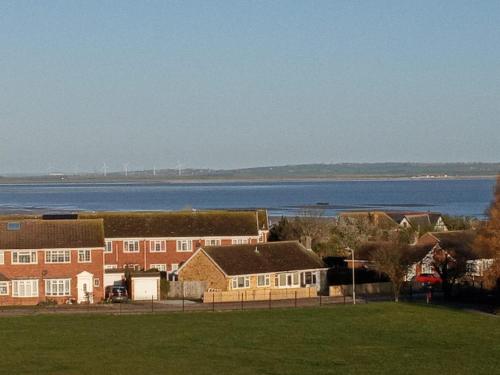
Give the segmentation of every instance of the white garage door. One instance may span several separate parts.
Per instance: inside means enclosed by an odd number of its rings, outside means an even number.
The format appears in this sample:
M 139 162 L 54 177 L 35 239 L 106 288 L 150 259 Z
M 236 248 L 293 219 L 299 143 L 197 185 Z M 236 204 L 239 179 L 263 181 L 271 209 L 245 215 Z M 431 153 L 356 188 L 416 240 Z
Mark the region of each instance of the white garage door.
M 157 286 L 158 278 L 135 278 L 133 281 L 133 296 L 134 300 L 151 300 L 152 298 L 157 301 L 158 297 L 158 291 Z

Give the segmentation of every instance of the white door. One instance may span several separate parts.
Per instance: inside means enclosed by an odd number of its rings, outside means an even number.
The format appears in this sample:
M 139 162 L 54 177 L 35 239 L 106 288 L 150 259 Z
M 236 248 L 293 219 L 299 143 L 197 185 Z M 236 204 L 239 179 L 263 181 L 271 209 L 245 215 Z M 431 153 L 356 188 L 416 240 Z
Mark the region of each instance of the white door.
M 77 275 L 77 290 L 78 294 L 77 303 L 93 303 L 93 274 L 85 271 Z
M 157 286 L 158 280 L 157 278 L 134 278 L 133 283 L 134 286 L 133 295 L 134 300 L 157 300 L 158 296 L 158 290 Z

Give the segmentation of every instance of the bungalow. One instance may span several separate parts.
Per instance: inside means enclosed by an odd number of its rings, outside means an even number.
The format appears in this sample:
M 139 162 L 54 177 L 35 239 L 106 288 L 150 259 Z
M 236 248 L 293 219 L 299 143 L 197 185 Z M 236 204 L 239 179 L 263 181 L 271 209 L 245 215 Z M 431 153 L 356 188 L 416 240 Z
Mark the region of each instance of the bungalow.
M 103 223 L 101 219 L 87 220 L 56 220 L 22 219 L 14 221 L 0 221 L 0 304 L 35 304 L 50 299 L 60 303 L 67 302 L 87 302 L 91 303 L 102 299 L 104 294 L 103 281 L 104 240 Z
M 179 281 L 205 281 L 208 289 L 221 292 L 242 291 L 253 292 L 253 299 L 267 299 L 270 290 L 292 289 L 297 290 L 311 288 L 316 292 L 325 287 L 326 281 L 326 266 L 319 257 L 296 241 L 284 241 L 247 245 L 213 246 L 200 248 L 179 270 Z M 254 292 L 267 291 L 259 298 Z
M 215 246 L 237 244 L 255 244 L 267 241 L 268 229 L 267 213 L 264 209 L 253 211 L 196 211 L 174 212 L 103 212 L 78 214 L 80 219 L 101 218 L 104 222 L 105 248 L 105 269 L 112 269 L 130 268 L 136 270 L 145 270 L 154 269 L 172 274 L 176 274 L 180 264 L 189 259 L 195 251 L 203 246 Z

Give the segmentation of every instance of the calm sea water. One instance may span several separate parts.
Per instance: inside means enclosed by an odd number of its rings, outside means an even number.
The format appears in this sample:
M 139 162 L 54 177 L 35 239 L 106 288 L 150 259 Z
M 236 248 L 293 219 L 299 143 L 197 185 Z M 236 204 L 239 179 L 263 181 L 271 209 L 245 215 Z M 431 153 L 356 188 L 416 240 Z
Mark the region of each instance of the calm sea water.
M 271 215 L 294 215 L 305 207 L 320 205 L 328 215 L 333 215 L 340 211 L 353 209 L 432 210 L 454 215 L 483 216 L 492 198 L 495 181 L 491 179 L 450 180 L 397 180 L 349 181 L 277 182 L 180 183 L 164 184 L 56 184 L 0 185 L 0 210 L 4 212 L 40 210 L 44 211 L 87 210 L 176 210 L 189 208 L 202 209 L 233 208 L 250 208 L 263 207 L 269 209 Z

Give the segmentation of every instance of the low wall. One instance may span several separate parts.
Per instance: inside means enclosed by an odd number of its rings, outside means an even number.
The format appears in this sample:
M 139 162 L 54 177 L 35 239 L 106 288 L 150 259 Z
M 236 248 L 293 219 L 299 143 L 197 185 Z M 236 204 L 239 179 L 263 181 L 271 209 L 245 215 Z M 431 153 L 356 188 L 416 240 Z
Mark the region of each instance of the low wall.
M 393 288 L 392 283 L 388 282 L 384 282 L 380 283 L 376 283 L 356 284 L 356 293 L 359 295 L 384 294 L 393 294 Z M 329 287 L 329 296 L 352 296 L 352 285 L 335 285 Z
M 300 298 L 306 298 L 317 297 L 317 293 L 316 288 L 312 287 L 308 288 L 295 288 L 273 289 L 246 290 L 224 291 L 208 291 L 203 294 L 203 303 L 235 302 L 244 301 L 251 301 L 278 300 Z
M 204 281 L 170 281 L 169 284 L 168 298 L 177 299 L 187 298 L 188 299 L 202 299 L 204 292 L 207 288 L 208 283 Z

